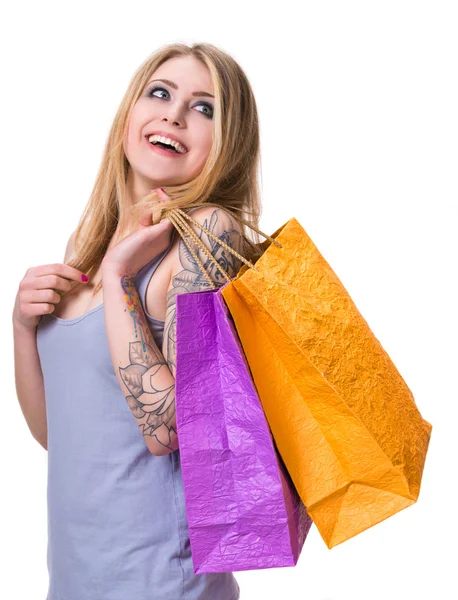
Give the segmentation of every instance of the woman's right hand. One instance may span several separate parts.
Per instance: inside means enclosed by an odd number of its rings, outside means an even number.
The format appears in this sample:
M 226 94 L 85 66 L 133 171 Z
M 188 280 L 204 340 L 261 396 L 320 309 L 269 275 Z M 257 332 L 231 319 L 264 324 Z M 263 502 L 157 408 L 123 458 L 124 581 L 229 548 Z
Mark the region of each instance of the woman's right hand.
M 13 312 L 13 322 L 29 329 L 37 328 L 41 315 L 52 313 L 55 309 L 55 305 L 60 302 L 62 296 L 55 290 L 67 291 L 71 289 L 71 280 L 83 283 L 82 272 L 66 264 L 57 263 L 29 268 L 20 283 Z

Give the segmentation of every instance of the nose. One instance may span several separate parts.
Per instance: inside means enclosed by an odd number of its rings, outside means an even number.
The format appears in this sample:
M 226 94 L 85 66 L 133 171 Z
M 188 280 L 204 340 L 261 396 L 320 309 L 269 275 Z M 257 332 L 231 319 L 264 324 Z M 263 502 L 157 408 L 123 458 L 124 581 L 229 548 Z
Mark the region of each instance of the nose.
M 181 121 L 179 120 L 180 112 L 183 109 L 177 104 L 174 105 L 176 106 L 170 106 L 170 104 L 167 108 L 167 113 L 163 115 L 162 121 L 165 122 L 169 122 L 173 124 L 174 125 L 181 125 Z
M 164 122 L 168 122 L 170 119 L 170 123 L 171 121 L 173 125 L 177 125 L 181 124 L 176 120 L 166 118 L 168 117 L 163 117 L 162 120 Z

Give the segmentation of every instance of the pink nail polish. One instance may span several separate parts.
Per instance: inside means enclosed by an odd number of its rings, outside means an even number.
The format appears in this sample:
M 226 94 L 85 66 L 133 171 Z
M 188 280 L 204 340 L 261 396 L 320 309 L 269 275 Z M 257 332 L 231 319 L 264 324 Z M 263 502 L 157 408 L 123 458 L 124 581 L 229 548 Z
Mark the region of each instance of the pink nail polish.
M 84 274 L 83 275 L 82 273 L 81 278 L 83 282 L 87 282 L 88 281 L 88 277 Z
M 160 191 L 161 189 L 164 194 L 165 192 L 165 191 L 161 186 Z

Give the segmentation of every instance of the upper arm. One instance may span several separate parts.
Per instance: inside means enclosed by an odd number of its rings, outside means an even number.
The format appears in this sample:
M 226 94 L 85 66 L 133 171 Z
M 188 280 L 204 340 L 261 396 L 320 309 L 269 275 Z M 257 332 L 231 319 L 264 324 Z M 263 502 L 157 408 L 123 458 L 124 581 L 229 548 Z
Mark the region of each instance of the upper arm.
M 75 247 L 75 243 L 76 229 L 71 235 L 68 241 L 67 246 L 65 252 L 64 261 L 62 262 L 67 263 L 73 253 Z
M 167 292 L 166 311 L 162 352 L 174 377 L 176 373 L 176 296 L 180 294 L 211 289 L 211 287 L 180 235 L 177 236 L 170 250 L 172 254 L 170 281 Z M 212 206 L 207 206 L 192 212 L 193 219 L 204 226 L 214 235 L 242 255 L 242 232 L 239 222 L 222 209 Z M 241 260 L 229 252 L 194 224 L 189 223 L 193 229 L 217 261 L 225 270 L 232 279 L 243 265 Z M 217 287 L 224 285 L 226 279 L 202 250 L 196 248 L 196 244 L 190 239 L 191 246 L 203 265 L 212 280 Z

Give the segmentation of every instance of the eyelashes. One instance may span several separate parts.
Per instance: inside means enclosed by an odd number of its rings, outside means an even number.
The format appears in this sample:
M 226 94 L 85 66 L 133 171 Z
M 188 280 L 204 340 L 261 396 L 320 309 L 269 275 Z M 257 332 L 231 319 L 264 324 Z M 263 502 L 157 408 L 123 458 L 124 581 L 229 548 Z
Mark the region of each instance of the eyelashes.
M 213 105 L 210 103 L 205 101 L 201 101 L 196 105 L 201 105 L 206 107 L 209 109 L 210 113 L 202 112 L 204 111 L 198 111 L 200 112 L 206 117 L 211 119 L 213 116 Z M 169 94 L 168 90 L 162 87 L 163 86 L 154 85 L 148 90 L 147 95 L 149 97 L 160 97 L 158 96 L 153 96 L 154 93 L 159 90 L 165 92 Z M 159 99 L 163 99 L 165 98 L 161 98 Z

